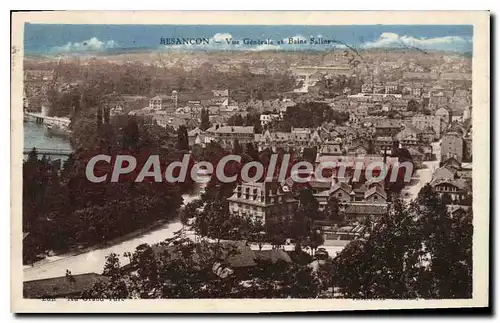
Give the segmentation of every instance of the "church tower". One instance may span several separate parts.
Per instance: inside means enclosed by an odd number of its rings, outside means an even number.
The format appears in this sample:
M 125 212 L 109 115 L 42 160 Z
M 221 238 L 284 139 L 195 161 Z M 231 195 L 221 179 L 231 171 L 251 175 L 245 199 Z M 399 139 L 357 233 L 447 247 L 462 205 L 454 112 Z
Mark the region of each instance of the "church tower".
M 174 103 L 174 106 L 176 110 L 178 107 L 178 92 L 175 90 L 172 91 L 172 95 L 171 97 Z

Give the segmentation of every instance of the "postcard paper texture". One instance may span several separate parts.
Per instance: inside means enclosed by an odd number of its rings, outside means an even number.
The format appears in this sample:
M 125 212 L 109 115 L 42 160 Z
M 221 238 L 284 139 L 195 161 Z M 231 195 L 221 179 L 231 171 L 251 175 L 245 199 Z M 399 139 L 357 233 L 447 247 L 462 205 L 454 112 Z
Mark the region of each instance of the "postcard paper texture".
M 77 12 L 55 12 L 16 12 L 12 13 L 11 174 L 11 295 L 13 312 L 266 312 L 427 308 L 488 307 L 489 270 L 489 12 L 397 12 L 213 12 Z

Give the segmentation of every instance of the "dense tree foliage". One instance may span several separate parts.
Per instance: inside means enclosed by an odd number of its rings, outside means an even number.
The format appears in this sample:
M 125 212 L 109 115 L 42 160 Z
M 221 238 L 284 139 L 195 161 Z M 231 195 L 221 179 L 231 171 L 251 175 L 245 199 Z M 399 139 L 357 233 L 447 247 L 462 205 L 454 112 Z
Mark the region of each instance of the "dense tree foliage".
M 468 298 L 472 296 L 472 221 L 471 214 L 458 218 L 451 217 L 440 199 L 426 186 L 421 191 L 416 201 L 407 206 L 397 199 L 385 216 L 375 223 L 363 238 L 353 241 L 334 259 L 315 260 L 303 258 L 299 244 L 295 252 L 289 253 L 293 263 L 260 261 L 243 269 L 232 268 L 227 259 L 240 253 L 236 245 L 221 243 L 224 238 L 242 239 L 245 235 L 256 240 L 268 238 L 262 233 L 263 225 L 257 224 L 246 231 L 233 229 L 243 228 L 241 219 L 232 218 L 222 201 L 195 202 L 189 212 L 196 218 L 192 228 L 202 235 L 212 236 L 212 240 L 199 236 L 197 243 L 187 238 L 183 230 L 179 231 L 174 238 L 166 240 L 158 246 L 140 245 L 133 254 L 127 254 L 131 264 L 121 267 L 117 255 L 109 255 L 103 273 L 111 278 L 109 284 L 99 283 L 85 293 L 83 297 L 116 298 L 225 298 L 341 297 L 361 299 Z M 310 213 L 314 213 L 317 206 L 308 193 L 304 190 L 298 214 L 304 218 Z M 295 230 L 292 221 L 288 230 L 279 222 L 270 221 L 267 230 L 275 240 L 288 233 L 279 231 Z M 314 242 L 310 240 L 309 246 L 314 249 Z M 335 209 L 334 200 L 330 209 Z M 276 240 L 275 245 L 283 243 Z
M 189 93 L 189 100 L 210 98 L 212 89 L 231 89 L 237 100 L 246 101 L 250 99 L 262 100 L 278 98 L 279 94 L 293 89 L 295 85 L 294 79 L 290 73 L 267 73 L 263 75 L 251 73 L 248 69 L 242 68 L 229 71 L 221 71 L 209 63 L 205 63 L 198 67 L 188 70 L 180 63 L 169 66 L 163 59 L 159 59 L 157 64 L 147 64 L 139 62 L 130 62 L 119 64 L 103 60 L 94 59 L 89 61 L 84 65 L 77 61 L 61 61 L 50 66 L 30 66 L 31 68 L 40 69 L 46 68 L 55 71 L 55 80 L 48 94 L 48 99 L 52 114 L 61 116 L 70 114 L 73 106 L 76 110 L 83 109 L 89 104 L 79 104 L 78 99 L 88 93 L 92 93 L 89 97 L 97 103 L 107 96 L 119 94 L 153 96 L 159 94 L 171 93 L 174 89 L 180 93 L 180 100 L 184 100 L 183 93 Z M 58 86 L 64 83 L 74 82 L 78 85 L 69 91 L 60 92 Z
M 85 292 L 82 296 L 88 298 L 284 298 L 288 297 L 301 298 L 317 297 L 320 287 L 317 276 L 313 274 L 309 267 L 294 263 L 290 264 L 283 262 L 258 261 L 256 265 L 242 269 L 233 269 L 227 261 L 230 257 L 238 255 L 239 251 L 234 245 L 209 242 L 205 240 L 196 243 L 186 238 L 182 232 L 178 232 L 174 238 L 168 239 L 156 246 L 150 246 L 146 244 L 138 246 L 133 254 L 126 255 L 130 258 L 130 264 L 120 268 L 119 258 L 113 253 L 107 259 L 103 273 L 110 277 L 110 283 L 97 283 L 92 289 Z
M 324 123 L 331 122 L 335 122 L 338 124 L 342 124 L 349 119 L 348 114 L 339 112 L 332 109 L 326 103 L 312 102 L 300 103 L 294 106 L 288 107 L 283 117 L 283 121 L 281 127 L 283 131 L 292 127 L 297 128 L 313 128 L 321 126 Z
M 23 230 L 29 233 L 24 245 L 24 262 L 35 260 L 49 250 L 60 251 L 99 244 L 143 228 L 153 225 L 159 221 L 171 220 L 177 216 L 177 212 L 182 200 L 180 194 L 191 190 L 193 182 L 189 179 L 180 184 L 160 182 L 156 183 L 150 177 L 139 183 L 133 181 L 151 154 L 159 154 L 163 169 L 169 162 L 182 160 L 183 152 L 173 148 L 165 150 L 161 147 L 165 141 L 163 128 L 159 134 L 155 125 L 149 125 L 135 118 L 126 118 L 122 124 L 109 124 L 104 116 L 106 112 L 98 113 L 100 108 L 80 113 L 79 122 L 73 127 L 72 140 L 76 150 L 63 165 L 62 171 L 48 159 L 39 157 L 34 150 L 23 165 Z M 91 157 L 99 154 L 105 154 L 113 156 L 120 154 L 132 155 L 136 158 L 138 167 L 128 176 L 121 176 L 117 183 L 110 182 L 111 163 L 96 164 L 95 173 L 108 174 L 106 182 L 100 183 L 91 183 L 86 175 L 86 166 Z M 184 131 L 183 141 L 184 145 L 187 137 Z
M 201 111 L 201 118 L 200 129 L 204 131 L 210 128 L 211 124 L 209 120 L 209 110 L 204 108 Z
M 472 213 L 456 219 L 449 214 L 443 201 L 433 193 L 431 187 L 427 185 L 421 191 L 417 199 L 408 206 L 397 200 L 386 216 L 376 223 L 367 238 L 354 241 L 347 246 L 333 262 L 333 285 L 338 287 L 342 297 L 370 299 L 375 298 L 386 299 L 429 298 L 472 298 Z

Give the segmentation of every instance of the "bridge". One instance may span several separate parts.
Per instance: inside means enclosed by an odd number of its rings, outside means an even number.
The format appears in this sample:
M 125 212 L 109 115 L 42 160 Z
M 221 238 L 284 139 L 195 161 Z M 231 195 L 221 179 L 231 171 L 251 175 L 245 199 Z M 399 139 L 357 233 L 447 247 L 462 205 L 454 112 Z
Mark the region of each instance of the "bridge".
M 57 125 L 62 126 L 67 128 L 70 125 L 71 121 L 69 118 L 56 117 L 52 117 L 44 115 L 39 113 L 25 112 L 24 115 L 24 120 L 27 121 L 34 121 L 35 123 L 46 124 Z
M 45 148 L 47 149 L 41 148 L 36 148 L 37 153 L 39 157 L 44 155 L 49 156 L 68 156 L 74 152 L 70 149 L 55 149 Z M 27 155 L 31 152 L 33 148 L 24 148 L 23 151 L 23 155 Z

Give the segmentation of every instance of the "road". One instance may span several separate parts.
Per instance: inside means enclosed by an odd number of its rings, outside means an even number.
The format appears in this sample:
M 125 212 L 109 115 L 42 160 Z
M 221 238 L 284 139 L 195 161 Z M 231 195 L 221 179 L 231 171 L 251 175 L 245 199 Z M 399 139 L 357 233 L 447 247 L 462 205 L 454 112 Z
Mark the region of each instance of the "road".
M 174 233 L 182 228 L 182 225 L 178 220 L 164 225 L 149 232 L 118 243 L 108 247 L 94 249 L 77 255 L 56 256 L 47 258 L 36 263 L 32 266 L 25 266 L 23 271 L 24 281 L 64 276 L 67 269 L 73 274 L 80 274 L 92 272 L 101 273 L 105 263 L 105 257 L 111 253 L 119 254 L 122 265 L 128 263 L 128 258 L 122 256 L 126 252 L 133 252 L 137 246 L 144 243 L 153 244 L 158 243 L 174 236 Z M 184 205 L 197 197 L 184 195 Z
M 441 141 L 437 142 L 433 142 L 432 145 L 433 152 L 436 156 L 437 160 L 431 161 L 427 161 L 423 162 L 424 168 L 417 170 L 411 181 L 411 185 L 407 186 L 403 191 L 404 196 L 404 200 L 407 202 L 414 200 L 417 196 L 422 187 L 424 186 L 432 180 L 432 175 L 439 166 L 441 155 L 440 147 Z

